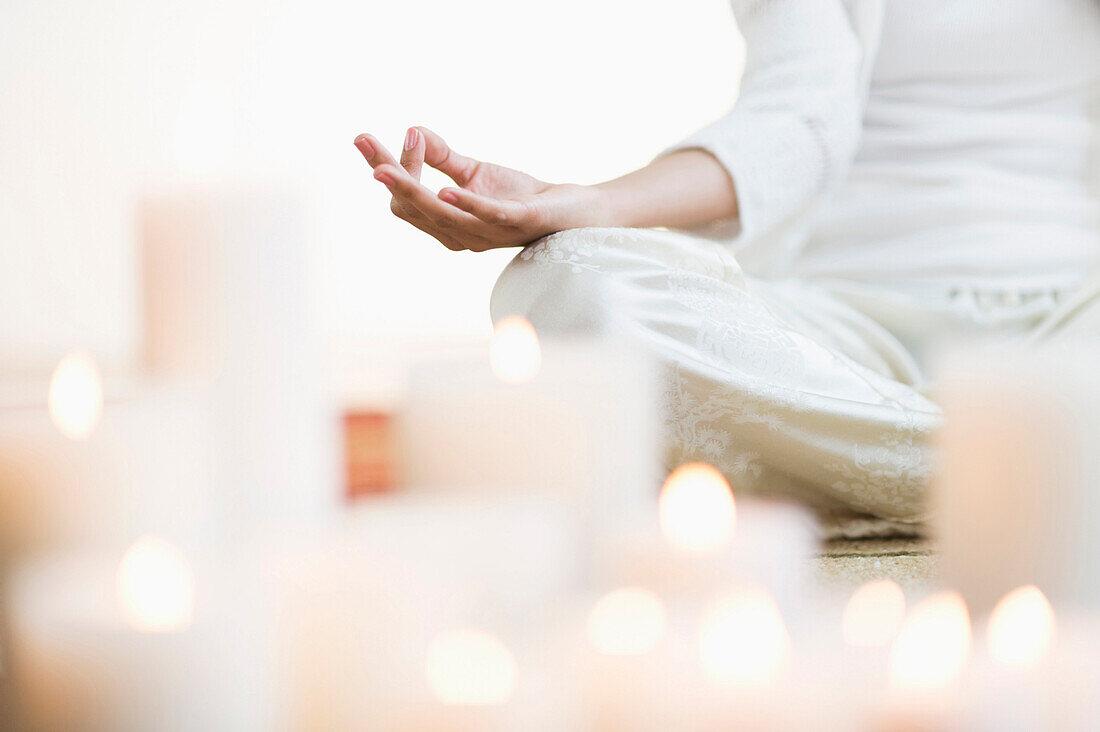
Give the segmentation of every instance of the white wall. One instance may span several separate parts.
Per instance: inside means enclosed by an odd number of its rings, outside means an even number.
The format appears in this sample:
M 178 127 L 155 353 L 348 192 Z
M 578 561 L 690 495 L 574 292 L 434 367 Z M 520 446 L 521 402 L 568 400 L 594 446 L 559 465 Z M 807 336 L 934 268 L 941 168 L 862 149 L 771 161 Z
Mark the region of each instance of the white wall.
M 357 132 L 372 131 L 398 149 L 407 124 L 426 124 L 441 133 L 461 152 L 523 169 L 552 181 L 596 182 L 643 164 L 657 151 L 723 112 L 733 101 L 744 54 L 725 0 L 556 0 L 540 3 L 505 0 L 381 0 L 375 2 L 220 0 L 3 0 L 0 14 L 0 372 L 44 367 L 73 345 L 92 349 L 109 365 L 124 365 L 134 356 L 138 321 L 133 204 L 144 188 L 178 175 L 286 178 L 306 186 L 316 214 L 314 255 L 318 311 L 329 339 L 339 342 L 412 335 L 460 337 L 488 332 L 487 298 L 493 279 L 515 251 L 454 254 L 389 215 L 385 193 L 350 143 Z

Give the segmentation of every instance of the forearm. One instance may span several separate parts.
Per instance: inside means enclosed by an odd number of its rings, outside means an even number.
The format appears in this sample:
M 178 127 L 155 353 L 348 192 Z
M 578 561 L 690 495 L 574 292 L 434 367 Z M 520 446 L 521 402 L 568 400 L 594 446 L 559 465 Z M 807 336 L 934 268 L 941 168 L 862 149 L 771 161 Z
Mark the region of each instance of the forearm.
M 657 159 L 647 166 L 616 179 L 595 186 L 601 204 L 591 211 L 591 220 L 581 225 L 598 226 L 647 227 L 659 226 L 686 227 L 737 216 L 738 212 L 736 191 L 730 177 L 720 163 L 709 154 L 700 150 L 683 150 Z

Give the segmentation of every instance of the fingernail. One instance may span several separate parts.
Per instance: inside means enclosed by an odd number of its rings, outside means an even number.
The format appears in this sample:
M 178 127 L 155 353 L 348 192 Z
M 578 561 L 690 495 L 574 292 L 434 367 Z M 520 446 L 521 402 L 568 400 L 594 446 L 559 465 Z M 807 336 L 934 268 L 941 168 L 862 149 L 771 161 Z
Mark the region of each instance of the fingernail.
M 410 128 L 407 133 L 404 144 L 404 149 L 407 151 L 413 149 L 417 143 L 418 137 L 418 131 L 414 128 Z
M 372 157 L 374 154 L 374 150 L 368 139 L 364 136 L 360 136 L 355 139 L 354 144 L 365 157 Z
M 446 202 L 451 203 L 457 203 L 458 197 L 452 190 L 445 190 L 439 192 L 439 197 Z
M 394 180 L 388 176 L 384 174 L 379 174 L 381 175 L 376 175 L 376 179 L 383 184 L 388 188 L 392 187 L 394 184 Z

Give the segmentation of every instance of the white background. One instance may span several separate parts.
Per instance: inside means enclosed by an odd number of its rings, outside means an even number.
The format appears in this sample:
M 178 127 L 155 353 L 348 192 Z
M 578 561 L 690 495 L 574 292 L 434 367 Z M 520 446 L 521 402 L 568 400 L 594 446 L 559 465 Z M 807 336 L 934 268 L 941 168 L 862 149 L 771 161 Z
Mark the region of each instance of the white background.
M 488 293 L 497 274 L 515 251 L 452 253 L 389 214 L 386 195 L 350 142 L 358 132 L 371 131 L 397 150 L 408 124 L 424 124 L 438 131 L 460 152 L 519 168 L 550 181 L 597 182 L 642 165 L 662 149 L 724 112 L 734 100 L 744 52 L 725 0 L 558 0 L 542 3 L 505 0 L 410 0 L 378 2 L 217 0 L 3 0 L 0 14 L 0 372 L 46 369 L 70 347 L 87 347 L 109 367 L 125 368 L 134 358 L 139 319 L 134 207 L 143 190 L 180 177 L 290 180 L 304 188 L 313 213 L 310 246 L 317 318 L 330 344 L 363 344 L 398 338 L 465 338 L 488 333 Z

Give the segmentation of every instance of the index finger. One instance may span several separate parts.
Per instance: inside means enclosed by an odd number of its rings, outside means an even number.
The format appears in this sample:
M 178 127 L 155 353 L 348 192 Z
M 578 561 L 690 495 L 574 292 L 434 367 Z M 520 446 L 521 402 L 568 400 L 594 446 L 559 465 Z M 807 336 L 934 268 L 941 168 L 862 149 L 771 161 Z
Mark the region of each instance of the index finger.
M 375 171 L 375 177 L 388 186 L 393 195 L 416 209 L 429 220 L 446 229 L 458 229 L 481 237 L 492 238 L 499 233 L 499 228 L 485 223 L 475 216 L 441 200 L 430 190 L 410 176 L 403 168 L 386 164 L 378 167 Z
M 364 133 L 357 136 L 353 143 L 370 165 L 375 168 L 383 164 L 398 165 L 397 161 L 381 143 L 372 134 Z

